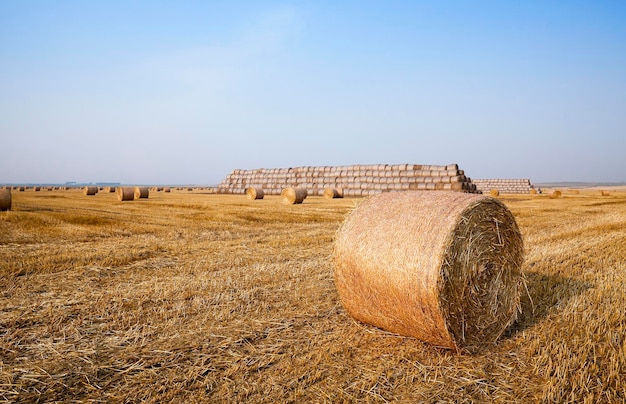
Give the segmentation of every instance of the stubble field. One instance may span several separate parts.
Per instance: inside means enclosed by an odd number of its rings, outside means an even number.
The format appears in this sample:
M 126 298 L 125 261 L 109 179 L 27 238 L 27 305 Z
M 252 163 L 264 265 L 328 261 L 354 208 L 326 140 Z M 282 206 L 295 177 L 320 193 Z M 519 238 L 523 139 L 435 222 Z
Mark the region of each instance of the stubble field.
M 243 196 L 215 195 L 199 192 L 151 192 L 149 199 L 120 203 L 113 194 L 83 195 L 80 191 L 13 192 L 13 210 L 0 213 L 0 401 L 20 402 L 370 402 L 625 402 L 626 390 L 626 191 L 603 196 L 597 191 L 565 192 L 561 198 L 551 199 L 546 196 L 499 196 L 514 214 L 524 238 L 526 259 L 523 267 L 528 286 L 520 318 L 498 344 L 473 355 L 458 355 L 351 320 L 342 307 L 333 283 L 332 241 L 344 218 L 361 199 L 308 197 L 302 205 L 282 205 L 278 196 L 250 202 Z

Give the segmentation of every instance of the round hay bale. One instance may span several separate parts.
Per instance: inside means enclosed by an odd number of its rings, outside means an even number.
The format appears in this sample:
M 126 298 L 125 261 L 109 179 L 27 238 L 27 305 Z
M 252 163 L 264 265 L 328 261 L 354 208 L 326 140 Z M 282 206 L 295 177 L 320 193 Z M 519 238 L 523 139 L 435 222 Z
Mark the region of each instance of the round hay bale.
M 489 196 L 495 197 L 499 196 L 500 193 L 498 189 L 491 189 L 489 193 L 491 195 Z
M 447 191 L 435 192 L 406 191 L 383 193 L 365 200 L 354 209 L 339 229 L 334 246 L 335 282 L 342 304 L 351 316 L 358 320 L 402 335 L 414 337 L 440 347 L 472 352 L 495 342 L 515 319 L 520 309 L 520 294 L 526 285 L 521 270 L 523 259 L 523 239 L 513 216 L 503 203 L 491 197 Z
M 610 194 L 609 192 L 605 190 L 601 190 L 600 193 L 601 196 L 609 196 Z
M 118 187 L 116 191 L 118 201 L 130 201 L 134 200 L 135 196 L 135 189 L 132 187 Z
M 98 192 L 98 187 L 94 186 L 85 186 L 83 191 L 84 195 L 93 196 L 91 195 L 96 195 Z
M 307 190 L 304 188 L 284 188 L 281 193 L 282 202 L 285 204 L 298 204 L 302 203 L 307 196 Z
M 562 192 L 559 190 L 554 190 L 549 196 L 549 198 L 554 199 L 560 198 L 562 196 Z
M 326 188 L 323 194 L 324 198 L 328 199 L 341 198 L 343 197 L 342 191 L 336 188 Z
M 171 191 L 170 187 L 164 187 L 163 190 L 163 192 L 168 193 L 172 192 Z
M 107 188 L 109 193 L 115 193 L 116 191 L 116 187 L 114 186 L 110 186 L 108 187 Z
M 261 188 L 251 187 L 246 189 L 246 195 L 249 200 L 253 200 L 262 199 L 264 198 L 264 190 Z
M 149 197 L 149 191 L 148 187 L 140 187 L 136 186 L 135 188 L 134 186 L 134 199 L 147 198 Z
M 11 210 L 12 201 L 11 196 L 11 190 L 6 188 L 2 189 L 0 189 L 0 211 L 7 211 Z
M 537 189 L 533 188 L 530 189 L 530 194 L 532 195 L 536 195 L 537 193 Z

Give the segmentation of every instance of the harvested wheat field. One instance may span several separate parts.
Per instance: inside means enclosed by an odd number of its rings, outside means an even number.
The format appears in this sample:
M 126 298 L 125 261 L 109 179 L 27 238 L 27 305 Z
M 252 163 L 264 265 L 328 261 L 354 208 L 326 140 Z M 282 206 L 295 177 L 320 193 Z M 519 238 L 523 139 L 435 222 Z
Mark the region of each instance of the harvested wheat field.
M 78 189 L 45 193 L 14 193 L 11 211 L 0 212 L 0 400 L 15 402 L 93 401 L 100 402 L 425 402 L 624 402 L 626 391 L 626 192 L 611 191 L 608 197 L 586 190 L 552 200 L 548 195 L 516 195 L 497 197 L 513 214 L 523 237 L 525 254 L 522 270 L 528 287 L 521 295 L 522 314 L 497 342 L 471 354 L 438 348 L 410 337 L 402 337 L 352 319 L 342 306 L 334 283 L 332 254 L 336 232 L 360 198 L 330 199 L 312 195 L 299 205 L 284 205 L 278 195 L 250 202 L 244 195 L 212 195 L 205 193 L 155 193 L 148 198 L 125 204 L 109 192 L 85 197 Z

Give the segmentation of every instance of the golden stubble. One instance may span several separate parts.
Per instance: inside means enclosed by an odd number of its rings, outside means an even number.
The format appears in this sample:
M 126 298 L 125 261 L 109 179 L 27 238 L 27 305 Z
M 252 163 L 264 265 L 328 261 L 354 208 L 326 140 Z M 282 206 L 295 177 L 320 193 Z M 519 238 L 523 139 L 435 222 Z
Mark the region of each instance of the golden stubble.
M 13 193 L 13 210 L 0 213 L 0 401 L 80 401 L 297 402 L 301 401 L 502 402 L 617 402 L 625 400 L 626 350 L 626 193 L 614 192 L 604 197 L 596 191 L 550 199 L 548 195 L 499 196 L 515 217 L 524 238 L 526 258 L 523 268 L 529 289 L 522 297 L 522 314 L 497 345 L 472 355 L 458 355 L 351 320 L 341 306 L 333 281 L 332 251 L 335 234 L 347 213 L 362 199 L 327 199 L 310 195 L 301 205 L 283 205 L 278 195 L 250 201 L 243 195 L 213 195 L 206 192 L 150 192 L 150 198 L 121 203 L 112 192 L 85 197 L 79 190 Z

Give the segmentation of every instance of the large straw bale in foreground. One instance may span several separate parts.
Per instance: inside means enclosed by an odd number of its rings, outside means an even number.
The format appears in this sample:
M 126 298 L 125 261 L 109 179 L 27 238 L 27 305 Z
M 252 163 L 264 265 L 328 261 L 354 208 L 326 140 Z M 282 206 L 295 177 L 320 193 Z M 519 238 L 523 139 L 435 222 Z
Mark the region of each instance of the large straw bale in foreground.
M 251 187 L 246 189 L 246 195 L 249 200 L 253 200 L 262 199 L 264 198 L 264 192 L 262 188 L 255 187 Z
M 118 201 L 130 201 L 134 200 L 135 194 L 135 189 L 132 187 L 125 186 L 127 187 L 118 187 L 116 191 Z
M 282 202 L 285 204 L 298 204 L 302 203 L 307 196 L 307 190 L 304 188 L 285 188 L 281 193 Z
M 149 197 L 149 188 L 147 187 L 140 187 L 136 186 L 134 189 L 134 199 L 147 198 Z
M 9 211 L 11 208 L 12 203 L 11 194 L 11 190 L 9 189 L 3 188 L 5 189 L 0 189 L 0 211 Z
M 361 202 L 347 218 L 338 232 L 334 247 L 335 283 L 344 307 L 356 319 L 402 335 L 415 337 L 441 347 L 472 352 L 484 345 L 494 343 L 516 317 L 520 307 L 520 293 L 525 282 L 520 269 L 523 261 L 523 241 L 514 218 L 504 204 L 491 197 L 446 191 L 436 192 L 405 191 L 378 194 Z

